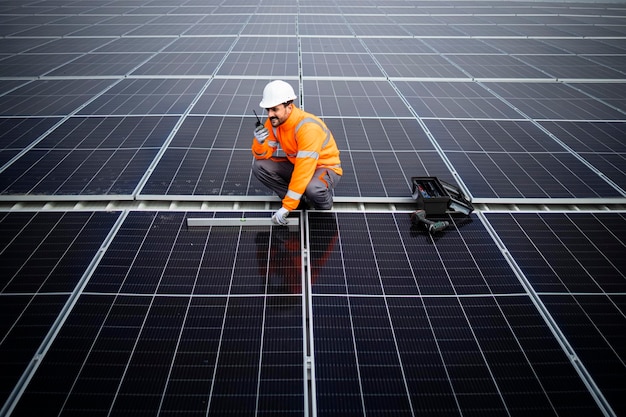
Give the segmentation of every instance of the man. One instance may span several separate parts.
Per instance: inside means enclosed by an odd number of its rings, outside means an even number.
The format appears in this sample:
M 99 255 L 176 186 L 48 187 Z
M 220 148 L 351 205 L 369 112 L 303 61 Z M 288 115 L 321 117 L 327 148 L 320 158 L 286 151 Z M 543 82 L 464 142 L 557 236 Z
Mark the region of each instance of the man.
M 340 164 L 339 151 L 332 134 L 321 119 L 296 107 L 293 102 L 297 97 L 291 85 L 283 81 L 277 80 L 266 85 L 260 107 L 266 109 L 269 119 L 255 129 L 252 144 L 252 152 L 255 158 L 253 172 L 260 182 L 275 192 L 282 200 L 282 207 L 273 214 L 272 221 L 276 224 L 285 226 L 288 222 L 287 217 L 292 210 L 303 206 L 299 203 L 309 202 L 315 209 L 326 210 L 332 208 L 332 191 L 339 181 L 343 172 Z M 286 156 L 284 157 L 273 156 L 279 144 Z

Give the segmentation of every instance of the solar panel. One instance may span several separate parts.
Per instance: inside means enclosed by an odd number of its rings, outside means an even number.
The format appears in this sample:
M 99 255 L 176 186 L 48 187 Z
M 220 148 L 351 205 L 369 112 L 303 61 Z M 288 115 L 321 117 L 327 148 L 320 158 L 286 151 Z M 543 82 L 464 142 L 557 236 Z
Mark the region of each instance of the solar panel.
M 623 94 L 626 90 L 626 84 L 597 83 L 591 84 L 581 83 L 583 84 L 576 84 L 576 88 L 577 88 L 586 93 L 623 112 L 626 108 L 626 101 Z
M 465 39 L 461 38 L 457 39 L 437 38 L 425 39 L 422 41 L 434 51 L 443 54 L 455 54 L 459 53 L 468 54 L 468 53 L 475 54 L 499 53 L 496 49 L 490 46 L 480 39 Z
M 209 412 L 218 414 L 228 412 L 272 412 L 280 401 L 280 408 L 291 414 L 304 414 L 304 361 L 302 281 L 301 266 L 285 262 L 301 256 L 299 231 L 284 229 L 247 229 L 239 227 L 187 228 L 185 213 L 132 212 L 128 215 L 46 356 L 51 359 L 42 364 L 16 410 L 17 415 L 43 409 L 41 400 L 33 402 L 28 398 L 46 398 L 45 409 L 65 413 L 87 409 L 97 412 L 127 413 L 139 409 L 149 413 Z M 53 393 L 50 384 L 58 386 Z M 208 218 L 213 213 L 201 213 Z
M 4 132 L 2 137 L 3 141 L 0 151 L 0 167 L 11 160 L 15 156 L 25 148 L 29 146 L 33 143 L 59 120 L 58 118 L 45 118 L 19 119 L 0 119 L 0 131 Z
M 318 415 L 383 413 L 393 409 L 394 415 L 448 415 L 483 414 L 486 406 L 494 413 L 526 414 L 531 408 L 553 416 L 573 406 L 595 416 L 600 413 L 569 360 L 527 295 L 480 223 L 475 221 L 456 223 L 454 237 L 447 234 L 436 240 L 412 230 L 407 214 L 371 213 L 339 213 L 329 219 L 324 213 L 314 213 L 310 215 L 313 292 L 313 338 L 315 357 L 315 390 Z M 480 242 L 485 245 L 480 258 L 464 256 L 462 252 Z M 549 367 L 558 376 L 559 384 L 553 384 L 544 372 Z
M 423 118 L 433 117 L 446 118 L 519 118 L 520 114 L 513 108 L 476 83 L 472 82 L 403 82 L 399 81 L 394 84 L 409 103 L 417 115 Z
M 550 78 L 549 74 L 541 70 L 539 66 L 534 66 L 524 62 L 523 60 L 507 55 L 459 55 L 447 55 L 446 58 L 471 77 L 479 79 L 541 79 Z
M 438 55 L 428 55 L 420 54 L 416 55 L 400 54 L 389 54 L 377 54 L 376 57 L 385 71 L 390 77 L 445 78 L 467 78 L 467 74 L 460 69 L 447 59 Z
M 398 94 L 388 83 L 383 81 L 325 80 L 304 80 L 303 85 L 305 105 L 306 110 L 322 117 L 340 116 L 345 117 L 410 117 L 411 113 Z
M 602 79 L 617 79 L 622 78 L 623 74 L 619 71 L 606 66 L 599 66 L 587 58 L 578 56 L 569 55 L 567 56 L 549 56 L 540 58 L 533 56 L 528 56 L 520 57 L 521 60 L 553 77 L 560 79 L 583 79 L 587 78 Z
M 217 72 L 217 75 L 231 75 L 248 76 L 271 77 L 289 77 L 298 73 L 298 55 L 295 53 L 273 52 L 255 53 L 242 53 L 232 52 L 227 57 L 222 64 Z
M 72 113 L 89 100 L 114 83 L 110 80 L 43 80 L 26 83 L 19 88 L 13 90 L 2 96 L 0 103 L 0 114 L 4 116 L 35 116 L 66 115 Z
M 154 117 L 146 117 L 134 118 L 125 117 L 121 118 L 74 118 L 49 135 L 34 148 L 25 153 L 20 159 L 9 166 L 0 175 L 0 194 L 5 198 L 23 198 L 27 194 L 35 196 L 71 195 L 94 196 L 105 194 L 132 195 L 175 123 L 174 118 Z
M 143 53 L 98 53 L 94 54 L 88 54 L 77 58 L 49 72 L 50 76 L 101 76 L 110 75 L 120 76 L 128 74 L 151 57 L 151 54 Z
M 427 120 L 426 124 L 467 186 L 474 197 L 492 197 L 556 198 L 616 197 L 621 194 L 575 155 L 565 150 L 559 151 L 559 145 L 533 124 L 527 122 L 465 121 L 435 121 Z
M 383 75 L 376 63 L 368 54 L 344 54 L 340 55 L 330 54 L 326 54 L 322 55 L 313 53 L 307 54 L 302 55 L 303 75 L 310 77 L 380 77 Z
M 542 39 L 514 38 L 486 38 L 481 40 L 481 41 L 503 53 L 514 55 L 537 54 L 564 54 L 563 50 L 548 44 Z
M 2 61 L 2 66 L 0 69 L 0 77 L 21 77 L 25 76 L 34 77 L 50 73 L 58 67 L 62 66 L 68 62 L 79 57 L 79 54 L 25 54 L 21 55 L 14 55 L 7 58 Z
M 606 44 L 599 40 L 591 39 L 546 39 L 541 41 L 543 42 L 563 50 L 564 53 L 582 54 L 580 55 L 588 54 L 592 55 L 599 54 L 620 54 L 624 52 L 620 48 Z
M 39 47 L 33 48 L 28 51 L 30 53 L 56 53 L 60 54 L 75 53 L 87 53 L 99 48 L 112 41 L 109 39 L 103 38 L 97 39 L 69 38 L 62 38 L 45 44 Z
M 618 414 L 624 410 L 621 394 L 624 389 L 624 381 L 617 375 L 623 372 L 624 365 L 623 336 L 624 321 L 622 296 L 626 282 L 624 275 L 625 267 L 621 249 L 626 241 L 626 230 L 623 213 L 547 213 L 505 214 L 488 214 L 487 217 L 537 293 L 606 397 Z
M 102 115 L 163 114 L 183 114 L 205 84 L 205 80 L 157 79 L 134 79 L 121 81 L 89 104 L 80 110 L 78 114 Z
M 0 398 L 4 403 L 34 355 L 74 289 L 87 269 L 120 213 L 68 212 L 18 212 L 14 213 L 4 212 L 0 216 L 0 225 L 3 232 L 0 247 L 0 268 L 2 280 L 0 291 L 0 313 L 3 318 L 0 346 L 3 371 L 0 380 Z
M 527 116 L 534 119 L 601 120 L 622 119 L 623 115 L 620 111 L 610 107 L 606 104 L 578 90 L 577 84 L 549 83 L 485 83 L 485 86 L 520 110 Z

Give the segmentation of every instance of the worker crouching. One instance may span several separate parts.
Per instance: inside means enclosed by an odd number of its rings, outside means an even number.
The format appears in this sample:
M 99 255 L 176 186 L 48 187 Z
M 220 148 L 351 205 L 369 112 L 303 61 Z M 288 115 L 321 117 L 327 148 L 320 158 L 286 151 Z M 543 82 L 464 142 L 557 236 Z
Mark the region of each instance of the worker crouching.
M 291 85 L 283 81 L 277 80 L 266 85 L 260 107 L 266 109 L 268 117 L 264 124 L 258 125 L 254 131 L 254 138 L 252 142 L 252 152 L 254 156 L 253 173 L 259 181 L 277 194 L 282 200 L 282 207 L 272 215 L 272 220 L 275 224 L 284 225 L 288 223 L 287 217 L 291 211 L 309 204 L 314 208 L 320 210 L 332 209 L 333 199 L 333 190 L 339 182 L 343 172 L 341 167 L 338 147 L 331 132 L 321 119 L 296 107 L 293 101 L 297 98 Z M 274 155 L 279 145 L 285 155 L 280 157 Z

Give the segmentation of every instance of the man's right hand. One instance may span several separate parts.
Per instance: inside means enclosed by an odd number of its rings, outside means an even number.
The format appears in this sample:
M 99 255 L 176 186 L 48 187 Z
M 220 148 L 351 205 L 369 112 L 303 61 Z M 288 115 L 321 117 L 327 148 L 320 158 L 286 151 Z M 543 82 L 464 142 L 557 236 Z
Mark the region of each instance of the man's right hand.
M 269 132 L 267 128 L 262 125 L 257 127 L 256 127 L 254 131 L 254 136 L 259 143 L 262 145 L 269 135 Z
M 286 218 L 289 214 L 289 210 L 288 210 L 283 207 L 282 207 L 274 213 L 271 219 L 274 224 L 283 226 L 287 225 L 290 221 Z

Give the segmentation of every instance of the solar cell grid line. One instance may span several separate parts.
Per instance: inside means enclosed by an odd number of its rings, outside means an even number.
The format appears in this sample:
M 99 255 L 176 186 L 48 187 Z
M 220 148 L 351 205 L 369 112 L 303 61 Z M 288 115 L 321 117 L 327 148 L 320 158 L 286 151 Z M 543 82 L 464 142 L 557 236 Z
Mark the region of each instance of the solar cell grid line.
M 565 80 L 568 79 L 623 79 L 624 75 L 623 71 L 615 69 L 602 65 L 598 65 L 587 57 L 575 56 L 546 56 L 539 59 L 534 56 L 527 56 L 519 57 L 519 59 L 541 70 L 557 79 Z
M 194 288 L 204 280 L 214 281 L 218 276 L 206 276 L 206 269 L 197 267 L 206 262 L 209 267 L 224 256 L 224 238 L 228 233 L 234 237 L 235 250 L 231 252 L 231 263 L 238 257 L 244 263 L 253 259 L 256 265 L 259 253 L 246 250 L 244 240 L 237 237 L 248 233 L 240 227 L 216 227 L 191 230 L 185 227 L 186 213 L 130 212 L 91 279 L 73 316 L 69 317 L 48 355 L 59 359 L 44 363 L 24 398 L 48 398 L 47 406 L 64 414 L 78 409 L 96 411 L 108 410 L 114 415 L 138 409 L 153 414 L 159 406 L 162 414 L 177 414 L 184 410 L 220 415 L 227 410 L 253 411 L 257 396 L 259 413 L 283 410 L 302 413 L 304 382 L 301 275 L 296 291 L 276 292 L 273 286 L 287 284 L 272 282 L 272 260 L 282 261 L 285 242 L 281 232 L 292 233 L 281 229 L 275 237 L 267 230 L 254 232 L 262 259 L 261 279 L 266 281 L 265 292 L 236 295 L 229 293 L 239 274 L 235 269 L 224 270 L 227 280 L 225 293 L 214 287 L 202 297 Z M 137 286 L 103 287 L 114 264 L 122 271 L 129 266 L 121 262 L 120 251 L 125 250 L 127 259 L 139 260 L 147 254 L 140 252 L 145 248 L 178 268 L 180 264 L 177 247 L 188 253 L 189 244 L 196 242 L 199 246 L 193 259 L 187 258 L 189 271 L 194 281 L 188 290 L 180 288 L 174 292 L 162 291 L 153 286 L 142 292 Z M 167 285 L 167 270 L 151 261 L 158 287 Z M 16 409 L 17 415 L 32 413 L 40 406 L 37 402 L 25 400 Z M 136 275 L 136 271 L 126 276 L 125 281 L 142 281 L 146 275 Z M 58 366 L 64 366 L 66 378 L 57 381 Z M 67 388 L 50 390 L 53 380 Z M 76 345 L 78 331 L 85 342 Z M 128 247 L 129 241 L 143 248 Z M 301 256 L 300 251 L 289 249 L 291 253 Z M 69 348 L 73 353 L 71 361 L 67 355 Z
M 504 150 L 481 149 L 483 143 L 487 145 L 496 136 L 500 142 L 502 132 L 509 136 L 509 127 L 515 127 L 508 121 L 470 121 L 424 120 L 436 140 L 442 144 L 442 149 L 475 197 L 546 198 L 584 198 L 617 197 L 621 193 L 582 161 L 579 155 L 568 151 L 564 145 L 562 153 L 553 148 L 546 154 L 543 144 L 558 148 L 556 139 L 551 143 L 552 138 L 531 122 L 520 122 L 516 125 L 524 128 L 512 130 L 515 134 Z M 496 126 L 503 131 L 499 134 L 491 134 Z M 453 148 L 459 145 L 463 148 L 460 152 Z M 472 132 L 465 126 L 473 126 Z M 545 139 L 539 140 L 542 135 Z
M 4 119 L 0 118 L 0 131 L 2 131 L 2 144 L 0 144 L 0 169 L 15 156 L 25 148 L 30 145 L 57 123 L 61 119 L 55 118 L 12 118 Z
M 434 117 L 441 118 L 470 118 L 519 119 L 523 117 L 514 108 L 487 91 L 476 82 L 423 82 L 395 81 L 394 83 L 419 117 L 424 118 Z
M 95 199 L 99 195 L 131 195 L 137 183 L 156 155 L 166 136 L 162 133 L 171 131 L 175 121 L 173 117 L 133 118 L 126 117 L 109 119 L 71 118 L 45 138 L 39 146 L 29 150 L 0 174 L 1 195 L 3 199 L 20 198 L 39 198 L 43 196 L 64 195 L 82 195 L 88 198 L 91 194 Z M 111 130 L 92 132 L 102 123 L 110 126 Z
M 586 415 L 603 415 L 569 362 L 567 357 L 527 297 L 522 295 L 514 297 L 482 297 L 478 296 L 455 298 L 429 297 L 349 297 L 313 296 L 317 415 L 335 415 L 339 412 L 355 415 L 379 414 L 390 410 L 389 403 L 393 404 L 393 413 L 408 414 L 409 400 L 416 415 L 525 415 L 538 412 L 544 415 L 575 415 L 583 409 Z M 401 382 L 395 354 L 383 355 L 385 347 L 393 343 L 392 330 L 395 335 L 409 397 L 402 396 L 396 388 Z M 389 304 L 387 316 L 373 313 L 383 308 L 384 303 Z
M 305 78 L 303 82 L 304 99 L 306 99 L 306 110 L 323 118 L 338 116 L 348 118 L 358 117 L 362 118 L 377 117 L 386 119 L 393 118 L 412 118 L 412 114 L 396 92 L 387 81 L 351 80 L 317 80 Z
M 3 405 L 8 398 L 45 338 L 68 299 L 119 216 L 119 212 L 59 212 L 55 213 L 25 212 L 2 212 L 0 226 L 3 231 L 0 249 L 0 262 L 3 280 L 1 292 L 0 314 L 3 318 L 0 339 L 0 349 L 4 369 L 0 384 L 0 397 Z
M 337 213 L 337 226 L 322 213 L 309 215 L 310 234 L 322 242 L 338 242 L 332 245 L 323 245 L 319 249 L 311 242 L 310 252 L 312 257 L 326 260 L 332 267 L 325 267 L 324 263 L 313 265 L 311 273 L 315 276 L 314 294 L 341 294 L 358 295 L 377 295 L 383 292 L 389 295 L 427 295 L 518 294 L 523 292 L 522 286 L 484 227 L 475 218 L 459 219 L 444 218 L 453 223 L 447 233 L 432 240 L 429 235 L 412 226 L 408 212 L 399 214 L 375 213 L 365 215 L 357 213 Z
M 127 79 L 121 81 L 79 111 L 78 114 L 91 116 L 102 115 L 124 115 L 171 114 L 182 115 L 202 89 L 207 80 L 199 79 L 178 79 L 153 78 L 149 79 Z
M 487 219 L 493 225 L 513 257 L 569 342 L 573 350 L 612 408 L 619 414 L 623 410 L 620 391 L 623 393 L 624 356 L 623 349 L 619 348 L 624 326 L 624 313 L 618 303 L 624 287 L 622 250 L 624 246 L 626 229 L 623 215 L 619 213 L 592 213 L 489 213 Z M 565 257 L 556 255 L 565 252 Z
M 258 110 L 261 95 L 267 80 L 242 78 L 240 79 L 223 79 L 215 78 L 210 81 L 207 87 L 198 98 L 190 112 L 190 116 L 245 116 L 249 117 L 251 121 L 256 121 L 252 112 L 253 109 Z M 263 112 L 257 111 L 259 116 L 263 116 Z M 295 82 L 288 79 L 285 79 L 289 82 Z M 207 117 L 207 121 L 211 119 Z
M 626 134 L 626 123 L 619 122 L 615 123 L 607 122 L 566 122 L 539 122 L 544 127 L 610 179 L 620 187 L 626 190 L 626 174 L 622 168 L 621 162 L 626 156 L 626 146 L 620 141 Z
M 545 294 L 540 297 L 551 312 L 583 362 L 604 394 L 615 415 L 621 415 L 624 410 L 622 398 L 625 387 L 624 378 L 626 371 L 623 346 L 623 330 L 626 325 L 623 312 L 613 299 L 619 299 L 621 295 L 597 295 L 585 294 L 579 295 L 557 294 Z
M 83 79 L 79 80 L 37 80 L 26 83 L 20 87 L 12 90 L 2 96 L 0 102 L 0 115 L 5 116 L 66 116 L 75 112 L 83 105 L 114 84 L 114 80 Z
M 624 114 L 618 109 L 613 108 L 601 101 L 592 98 L 577 89 L 575 84 L 551 83 L 508 83 L 496 82 L 494 83 L 482 83 L 483 86 L 516 108 L 525 115 L 533 120 L 552 119 L 579 120 L 619 120 L 624 118 Z
M 612 213 L 608 215 L 589 213 L 531 213 L 511 215 L 503 214 L 488 216 L 505 243 L 511 245 L 510 251 L 515 256 L 518 250 L 525 258 L 518 261 L 525 274 L 538 292 L 597 293 L 619 293 L 624 291 L 626 284 L 624 273 L 624 262 L 620 254 L 620 248 L 626 247 L 625 227 L 620 224 L 625 217 L 619 213 Z
M 614 108 L 623 112 L 626 112 L 626 99 L 623 93 L 626 91 L 626 83 L 578 83 L 574 84 L 567 84 L 572 88 L 579 90 L 605 103 Z

